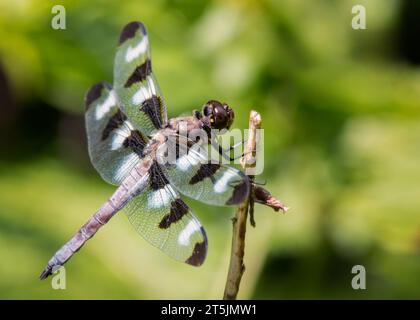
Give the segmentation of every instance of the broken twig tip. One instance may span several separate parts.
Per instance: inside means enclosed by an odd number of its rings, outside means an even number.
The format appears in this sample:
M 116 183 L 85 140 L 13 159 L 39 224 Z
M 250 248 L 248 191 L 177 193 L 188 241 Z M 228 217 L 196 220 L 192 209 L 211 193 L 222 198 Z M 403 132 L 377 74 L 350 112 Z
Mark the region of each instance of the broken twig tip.
M 285 214 L 290 208 L 286 206 L 276 198 L 272 196 L 270 192 L 264 188 L 263 187 L 254 185 L 254 191 L 255 201 L 261 204 L 266 205 L 272 208 L 276 211 L 282 210 Z
M 252 110 L 250 114 L 250 119 L 255 123 L 260 124 L 261 122 L 261 115 L 256 111 Z

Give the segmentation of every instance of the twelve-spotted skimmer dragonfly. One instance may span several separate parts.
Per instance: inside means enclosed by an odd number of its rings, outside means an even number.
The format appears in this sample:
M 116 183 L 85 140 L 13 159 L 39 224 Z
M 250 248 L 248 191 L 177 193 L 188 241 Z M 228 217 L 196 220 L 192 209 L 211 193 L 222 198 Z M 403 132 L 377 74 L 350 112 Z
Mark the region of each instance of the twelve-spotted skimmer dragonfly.
M 139 22 L 131 22 L 122 29 L 116 54 L 114 68 L 114 87 L 104 82 L 92 86 L 85 96 L 86 111 L 85 115 L 89 154 L 93 165 L 105 181 L 119 186 L 111 197 L 49 261 L 39 278 L 44 279 L 73 256 L 74 253 L 120 210 L 124 208 L 129 219 L 137 231 L 148 241 L 174 259 L 199 267 L 205 260 L 208 245 L 205 230 L 186 204 L 180 197 L 179 192 L 187 196 L 212 205 L 234 205 L 240 203 L 248 196 L 250 185 L 248 178 L 241 171 L 225 165 L 211 162 L 203 151 L 199 152 L 189 147 L 199 143 L 189 141 L 184 145 L 178 142 L 182 135 L 179 129 L 180 123 L 186 123 L 188 132 L 194 129 L 203 129 L 208 132 L 215 128 L 220 129 L 229 128 L 234 118 L 233 110 L 225 104 L 212 100 L 205 104 L 202 112 L 194 111 L 193 116 L 167 119 L 166 106 L 151 68 L 149 41 L 144 25 Z M 178 137 L 175 163 L 165 165 L 158 161 L 159 148 L 170 142 L 169 137 Z

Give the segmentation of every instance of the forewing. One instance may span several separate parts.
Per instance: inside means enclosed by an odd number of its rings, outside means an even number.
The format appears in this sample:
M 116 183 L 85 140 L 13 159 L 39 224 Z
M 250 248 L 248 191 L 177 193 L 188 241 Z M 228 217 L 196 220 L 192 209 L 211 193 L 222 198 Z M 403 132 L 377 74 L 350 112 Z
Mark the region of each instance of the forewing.
M 189 207 L 180 198 L 178 193 L 169 183 L 165 177 L 159 165 L 155 162 L 149 171 L 149 186 L 141 193 L 129 202 L 125 207 L 125 211 L 130 221 L 138 233 L 145 239 L 174 259 L 196 266 L 200 265 L 204 262 L 207 252 L 207 239 L 205 231 L 198 220 L 191 211 Z
M 166 144 L 176 143 L 176 159 L 175 163 L 169 163 L 163 166 L 165 173 L 172 185 L 176 187 L 180 192 L 187 196 L 208 204 L 221 206 L 238 204 L 244 201 L 249 194 L 250 184 L 248 177 L 238 169 L 216 162 L 210 160 L 207 153 L 206 149 L 196 144 L 191 145 L 189 144 L 180 144 L 174 139 L 168 139 Z M 174 150 L 172 146 L 168 146 L 168 150 Z
M 150 136 L 155 130 L 160 129 L 166 125 L 167 121 L 166 107 L 160 90 L 158 84 L 152 71 L 149 40 L 146 29 L 142 23 L 138 22 L 131 22 L 124 27 L 121 33 L 114 64 L 114 87 L 119 101 L 124 112 L 136 128 L 143 132 L 146 136 Z
M 91 87 L 87 93 L 85 99 L 86 108 L 85 117 L 89 153 L 92 164 L 102 177 L 106 181 L 112 184 L 119 185 L 129 173 L 133 167 L 141 161 L 142 151 L 148 140 L 139 131 L 134 129 L 132 125 L 123 112 L 119 109 L 114 92 L 110 84 L 103 82 Z

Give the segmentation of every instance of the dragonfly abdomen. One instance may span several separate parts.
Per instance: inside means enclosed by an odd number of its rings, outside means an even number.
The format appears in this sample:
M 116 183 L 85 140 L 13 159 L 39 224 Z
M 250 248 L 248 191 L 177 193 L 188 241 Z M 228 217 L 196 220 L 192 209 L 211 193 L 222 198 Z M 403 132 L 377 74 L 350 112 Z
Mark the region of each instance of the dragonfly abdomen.
M 70 240 L 59 249 L 49 261 L 47 265 L 41 274 L 39 279 L 45 279 L 55 271 L 55 269 L 61 266 L 71 258 L 86 242 L 88 240 L 93 237 L 100 228 L 104 225 L 134 197 L 140 193 L 147 185 L 148 176 L 144 173 L 150 168 L 144 165 L 139 168 L 135 167 L 121 185 L 114 193 L 78 231 Z

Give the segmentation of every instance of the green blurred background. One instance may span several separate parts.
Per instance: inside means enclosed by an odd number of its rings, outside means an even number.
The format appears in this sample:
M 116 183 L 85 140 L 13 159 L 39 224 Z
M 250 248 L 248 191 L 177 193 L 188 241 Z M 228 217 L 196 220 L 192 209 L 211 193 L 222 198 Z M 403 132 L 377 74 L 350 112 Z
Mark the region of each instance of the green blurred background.
M 83 118 L 83 96 L 90 85 L 101 80 L 112 82 L 113 59 L 120 30 L 129 21 L 141 19 L 149 29 L 154 67 L 172 117 L 201 107 L 205 101 L 214 98 L 228 102 L 236 111 L 235 127 L 246 128 L 250 110 L 254 108 L 262 114 L 265 137 L 265 171 L 257 180 L 267 181 L 267 188 L 292 208 L 284 215 L 261 206 L 256 207 L 257 228 L 248 228 L 245 260 L 246 270 L 238 297 L 279 299 L 300 298 L 420 298 L 420 183 L 420 40 L 420 3 L 416 0 L 346 0 L 180 1 L 70 1 L 0 0 L 0 298 L 13 299 L 31 298 L 74 299 L 96 298 L 141 299 L 166 298 L 218 298 L 222 296 L 229 261 L 232 208 L 218 208 L 188 201 L 207 229 L 209 238 L 209 253 L 205 265 L 195 268 L 173 261 L 138 236 L 123 214 L 115 216 L 67 265 L 67 290 L 52 290 L 50 280 L 39 282 L 38 276 L 51 256 L 113 192 L 114 188 L 102 181 L 89 162 Z M 356 4 L 366 5 L 367 30 L 353 30 L 351 7 Z M 353 290 L 351 268 L 357 264 L 365 266 L 367 273 L 367 290 Z M 53 30 L 51 8 L 56 3 L 66 7 L 67 30 Z

